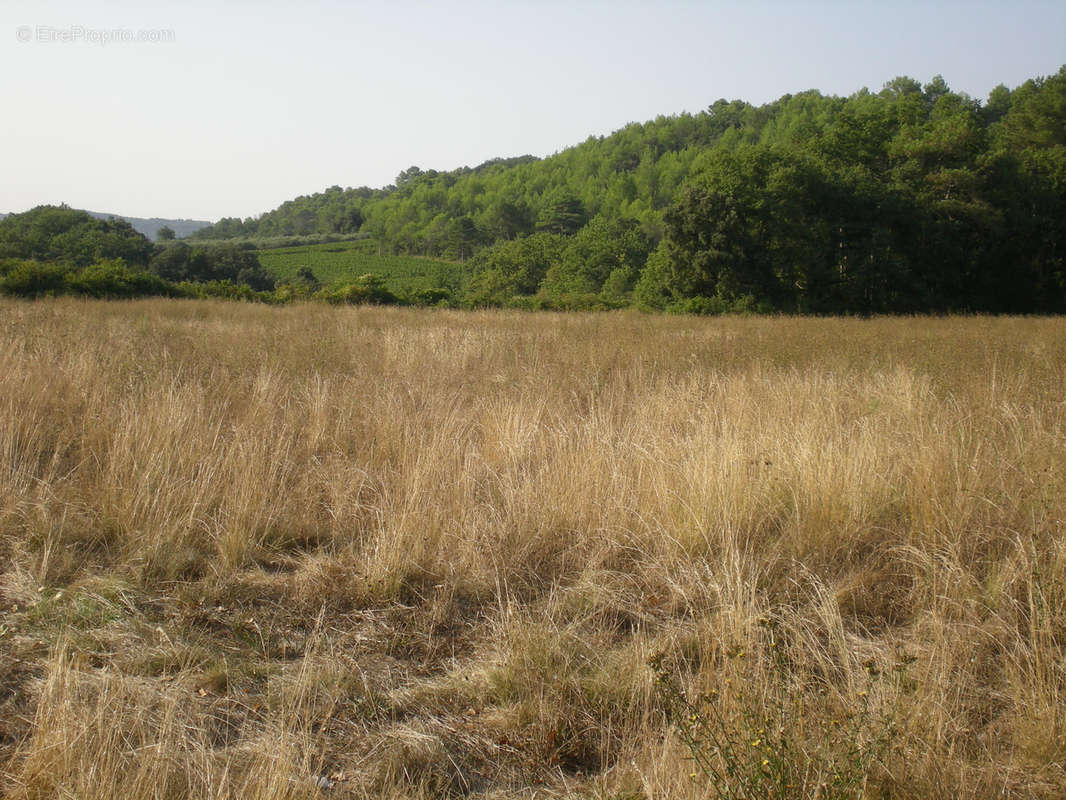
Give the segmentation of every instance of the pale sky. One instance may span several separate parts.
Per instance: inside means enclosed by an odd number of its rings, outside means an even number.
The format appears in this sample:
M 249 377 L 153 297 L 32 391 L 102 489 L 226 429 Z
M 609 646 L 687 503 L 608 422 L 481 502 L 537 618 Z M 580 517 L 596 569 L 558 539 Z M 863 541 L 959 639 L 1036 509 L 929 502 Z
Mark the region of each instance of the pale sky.
M 0 211 L 17 212 L 48 202 L 131 216 L 208 219 L 255 216 L 291 198 L 333 185 L 382 187 L 411 165 L 442 170 L 525 153 L 542 156 L 656 115 L 700 111 L 721 97 L 761 104 L 808 88 L 845 96 L 903 74 L 924 82 L 941 73 L 950 87 L 983 100 L 999 82 L 1013 88 L 1031 77 L 1054 74 L 1066 61 L 1066 1 L 877 2 L 812 1 L 514 2 L 247 2 L 65 2 L 0 0 L 0 77 L 5 108 L 0 119 Z M 154 41 L 123 41 L 143 35 Z

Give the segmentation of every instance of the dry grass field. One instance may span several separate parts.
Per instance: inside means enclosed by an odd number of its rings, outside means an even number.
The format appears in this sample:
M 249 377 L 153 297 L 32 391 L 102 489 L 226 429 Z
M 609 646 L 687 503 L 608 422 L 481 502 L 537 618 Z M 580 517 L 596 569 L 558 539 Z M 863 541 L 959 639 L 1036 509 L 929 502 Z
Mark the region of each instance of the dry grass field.
M 522 314 L 151 301 L 115 302 L 0 302 L 0 793 L 11 800 L 222 798 L 720 798 L 1061 798 L 1066 795 L 1066 320 L 1002 318 L 807 319 Z

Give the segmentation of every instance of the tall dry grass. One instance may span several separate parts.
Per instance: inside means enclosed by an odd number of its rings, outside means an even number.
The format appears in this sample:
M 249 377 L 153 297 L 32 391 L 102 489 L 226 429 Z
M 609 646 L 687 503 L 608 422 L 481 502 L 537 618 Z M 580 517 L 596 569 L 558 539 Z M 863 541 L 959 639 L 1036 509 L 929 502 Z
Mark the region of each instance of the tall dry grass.
M 344 309 L 151 301 L 120 303 L 3 303 L 0 339 L 0 766 L 9 798 L 307 797 L 325 775 L 334 795 L 367 797 L 540 796 L 691 798 L 713 791 L 669 721 L 648 662 L 653 656 L 690 696 L 712 692 L 726 729 L 745 735 L 746 714 L 771 720 L 772 702 L 790 703 L 772 722 L 808 775 L 792 796 L 829 797 L 831 777 L 819 772 L 833 725 L 855 713 L 859 697 L 895 726 L 888 746 L 867 762 L 850 796 L 908 798 L 1063 797 L 1066 776 L 1066 322 L 1053 319 L 724 319 Z

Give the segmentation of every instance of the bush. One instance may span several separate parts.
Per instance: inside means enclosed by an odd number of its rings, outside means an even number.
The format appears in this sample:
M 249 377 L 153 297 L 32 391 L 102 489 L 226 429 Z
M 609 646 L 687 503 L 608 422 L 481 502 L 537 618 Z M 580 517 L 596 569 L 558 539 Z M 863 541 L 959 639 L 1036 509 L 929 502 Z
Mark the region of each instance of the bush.
M 409 293 L 407 300 L 410 304 L 418 306 L 451 306 L 453 298 L 452 290 L 446 288 L 436 287 L 438 288 L 416 289 Z
M 71 268 L 57 264 L 48 264 L 35 261 L 22 261 L 6 268 L 5 273 L 0 281 L 0 293 L 22 297 L 37 297 L 65 293 L 65 277 Z
M 69 293 L 100 298 L 128 298 L 146 296 L 174 296 L 180 293 L 173 284 L 150 272 L 129 268 L 120 258 L 110 261 L 97 263 L 65 275 L 66 288 Z
M 121 258 L 108 261 L 102 261 L 79 269 L 65 263 L 45 263 L 26 261 L 6 266 L 0 282 L 0 293 L 31 298 L 69 294 L 101 298 L 127 298 L 147 296 L 183 296 L 187 293 L 176 285 L 142 269 L 130 268 Z
M 537 298 L 539 302 L 539 307 L 553 310 L 568 311 L 603 311 L 617 306 L 609 302 L 596 293 L 590 292 L 565 292 L 557 295 L 538 293 Z
M 768 314 L 773 313 L 774 309 L 770 303 L 757 301 L 752 295 L 744 295 L 731 300 L 717 295 L 716 296 L 695 296 L 677 300 L 666 306 L 665 310 L 671 313 L 706 315 L 737 314 Z
M 313 295 L 315 299 L 320 299 L 333 304 L 395 304 L 400 301 L 394 294 L 387 289 L 385 279 L 379 275 L 370 273 L 361 276 L 353 282 L 336 286 L 321 290 Z
M 201 298 L 212 298 L 253 302 L 276 303 L 277 299 L 274 292 L 266 291 L 257 291 L 247 285 L 229 280 L 218 280 L 201 283 L 185 281 L 177 285 L 183 296 Z
M 729 657 L 740 665 L 732 671 L 738 680 L 728 678 L 693 700 L 680 686 L 666 654 L 659 653 L 648 662 L 654 674 L 656 698 L 694 764 L 690 778 L 709 787 L 709 796 L 723 800 L 762 798 L 769 800 L 857 800 L 864 795 L 871 773 L 886 757 L 897 739 L 896 710 L 875 687 L 886 675 L 871 661 L 866 664 L 867 687 L 838 701 L 831 701 L 824 686 L 818 688 L 810 675 L 798 674 L 776 631 L 774 620 L 760 620 L 764 635 L 752 645 L 751 657 L 745 661 L 747 647 L 733 646 Z M 913 659 L 904 657 L 893 666 L 897 690 L 908 683 L 904 673 Z
M 164 279 L 172 281 L 197 282 L 228 281 L 249 286 L 255 291 L 271 291 L 274 287 L 274 280 L 263 268 L 256 253 L 247 246 L 225 244 L 209 247 L 190 247 L 183 242 L 177 242 L 160 249 L 150 264 L 150 269 Z

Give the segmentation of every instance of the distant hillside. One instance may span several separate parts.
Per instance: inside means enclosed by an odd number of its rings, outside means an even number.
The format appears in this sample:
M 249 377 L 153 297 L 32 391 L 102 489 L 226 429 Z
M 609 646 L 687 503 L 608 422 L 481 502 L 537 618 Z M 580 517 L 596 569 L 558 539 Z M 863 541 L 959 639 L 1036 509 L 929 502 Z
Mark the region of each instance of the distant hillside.
M 157 240 L 158 231 L 165 226 L 169 227 L 174 230 L 177 238 L 183 238 L 202 228 L 210 226 L 212 222 L 201 220 L 153 218 L 148 219 L 132 217 L 102 212 L 85 211 L 96 219 L 106 220 L 112 217 L 126 221 L 138 232 L 152 240 Z M 11 213 L 0 213 L 0 220 L 6 219 Z
M 157 239 L 158 232 L 163 226 L 170 227 L 175 233 L 177 238 L 183 238 L 200 229 L 212 225 L 210 221 L 182 219 L 139 218 L 101 212 L 87 211 L 93 217 L 99 219 L 106 219 L 113 216 L 126 221 L 138 232 L 153 240 Z

